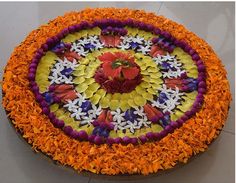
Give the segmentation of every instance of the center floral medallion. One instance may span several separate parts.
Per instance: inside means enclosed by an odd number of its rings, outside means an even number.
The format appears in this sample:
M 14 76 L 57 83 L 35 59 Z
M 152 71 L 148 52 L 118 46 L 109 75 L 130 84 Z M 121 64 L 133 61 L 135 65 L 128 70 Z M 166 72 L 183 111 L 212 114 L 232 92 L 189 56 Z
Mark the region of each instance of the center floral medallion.
M 167 32 L 160 32 L 159 28 L 148 27 L 148 25 L 136 23 L 138 26 L 129 26 L 129 21 L 110 25 L 108 20 L 104 20 L 92 25 L 86 22 L 81 23 L 61 34 L 67 34 L 55 43 L 49 39 L 43 48 L 47 52 L 43 55 L 38 54 L 38 60 L 31 63 L 29 74 L 30 83 L 37 100 L 40 104 L 44 114 L 48 115 L 54 126 L 63 129 L 66 134 L 73 138 L 98 144 L 106 143 L 111 144 L 115 143 L 134 144 L 144 143 L 151 140 L 159 140 L 179 127 L 199 110 L 203 101 L 203 95 L 206 91 L 205 76 L 205 68 L 198 55 L 185 43 L 179 42 Z M 51 43 L 51 49 L 47 48 Z

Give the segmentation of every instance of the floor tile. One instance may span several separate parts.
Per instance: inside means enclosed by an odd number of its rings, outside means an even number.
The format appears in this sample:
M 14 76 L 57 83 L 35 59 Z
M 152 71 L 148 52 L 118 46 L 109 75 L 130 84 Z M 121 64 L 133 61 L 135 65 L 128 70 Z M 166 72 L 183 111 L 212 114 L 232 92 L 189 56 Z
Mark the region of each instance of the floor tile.
M 5 3 L 0 3 L 0 17 L 1 37 L 1 41 L 0 48 L 1 52 L 0 59 L 1 59 L 0 64 L 0 68 L 4 68 L 13 50 L 17 45 L 21 43 L 30 32 L 38 27 L 37 10 L 37 4 L 35 3 L 21 3 L 17 2 L 13 3 L 13 2 L 9 3 L 3 2 Z M 2 78 L 3 71 L 4 70 L 0 69 L 0 77 Z M 23 21 L 25 23 L 22 25 Z
M 234 81 L 235 75 L 235 14 L 234 3 L 232 2 L 219 3 L 213 2 L 177 2 L 173 3 L 169 2 L 164 2 L 160 9 L 159 14 L 171 19 L 172 20 L 184 25 L 187 29 L 193 32 L 208 42 L 212 47 L 222 61 L 228 73 L 228 78 L 230 82 L 231 91 L 233 98 L 230 109 L 229 114 L 224 130 L 229 131 L 235 134 L 235 97 L 234 99 L 235 91 L 235 83 Z

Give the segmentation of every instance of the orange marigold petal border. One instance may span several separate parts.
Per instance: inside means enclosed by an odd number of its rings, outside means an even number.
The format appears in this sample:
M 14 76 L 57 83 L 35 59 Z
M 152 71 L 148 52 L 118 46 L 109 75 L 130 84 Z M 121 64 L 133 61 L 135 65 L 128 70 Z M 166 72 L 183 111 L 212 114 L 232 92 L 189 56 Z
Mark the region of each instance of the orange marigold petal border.
M 21 131 L 23 135 L 36 151 L 41 151 L 64 165 L 68 165 L 79 171 L 86 170 L 96 173 L 113 175 L 123 173 L 133 174 L 140 173 L 145 175 L 156 172 L 162 169 L 168 169 L 173 167 L 176 163 L 181 162 L 186 163 L 190 157 L 205 150 L 208 146 L 217 136 L 225 123 L 231 98 L 229 84 L 226 76 L 226 72 L 220 60 L 209 45 L 203 40 L 199 38 L 193 33 L 189 31 L 182 26 L 164 17 L 138 10 L 107 8 L 98 8 L 94 9 L 86 9 L 80 12 L 71 12 L 57 18 L 31 32 L 27 37 L 13 52 L 6 66 L 4 76 L 2 87 L 4 95 L 3 100 L 3 106 L 9 112 L 8 115 L 14 124 L 15 128 Z M 69 137 L 63 133 L 60 129 L 54 128 L 51 122 L 46 116 L 41 114 L 41 109 L 29 87 L 29 82 L 27 78 L 28 71 L 28 67 L 35 52 L 48 38 L 55 35 L 65 28 L 71 25 L 77 24 L 84 20 L 90 22 L 96 19 L 103 19 L 107 17 L 124 20 L 128 17 L 135 20 L 146 22 L 169 32 L 178 39 L 186 41 L 189 45 L 197 51 L 206 67 L 206 75 L 207 91 L 204 97 L 204 103 L 201 110 L 181 127 L 158 142 L 151 142 L 135 146 L 131 144 L 127 145 L 115 144 L 111 147 L 105 144 L 99 145 L 95 145 L 88 142 L 80 142 Z

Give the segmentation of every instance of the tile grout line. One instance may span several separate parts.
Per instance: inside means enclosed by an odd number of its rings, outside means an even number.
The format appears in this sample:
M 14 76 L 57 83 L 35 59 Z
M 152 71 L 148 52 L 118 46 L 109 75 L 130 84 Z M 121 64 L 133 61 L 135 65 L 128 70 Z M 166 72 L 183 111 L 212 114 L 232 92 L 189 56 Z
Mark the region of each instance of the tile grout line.
M 90 183 L 91 179 L 90 175 L 89 178 L 88 183 Z
M 222 130 L 223 132 L 228 133 L 234 135 L 236 134 L 233 132 L 231 132 L 226 130 Z
M 164 2 L 161 2 L 161 4 L 159 8 L 158 9 L 157 13 L 159 16 L 159 12 Z

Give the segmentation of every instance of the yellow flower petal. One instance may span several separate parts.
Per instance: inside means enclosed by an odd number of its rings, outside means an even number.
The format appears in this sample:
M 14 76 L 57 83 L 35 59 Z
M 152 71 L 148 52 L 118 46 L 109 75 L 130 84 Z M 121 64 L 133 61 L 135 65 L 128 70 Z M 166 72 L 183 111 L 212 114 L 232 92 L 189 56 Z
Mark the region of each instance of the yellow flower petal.
M 159 132 L 163 130 L 163 129 L 160 125 L 156 124 L 153 124 L 152 122 L 151 127 L 152 132 Z
M 144 88 L 149 88 L 150 86 L 150 84 L 149 83 L 144 81 L 145 82 L 143 82 L 139 85 Z
M 150 73 L 146 70 L 141 70 L 141 74 L 144 75 L 148 75 L 149 77 Z
M 85 83 L 83 83 L 79 84 L 77 87 L 76 85 L 76 89 L 75 87 L 76 91 L 78 91 L 80 93 L 85 91 L 88 87 L 89 86 Z
M 146 92 L 141 95 L 147 100 L 152 101 L 153 99 L 153 95 L 149 93 Z
M 110 103 L 110 99 L 109 101 L 108 98 L 104 98 L 106 97 L 102 98 L 101 98 L 100 102 L 99 102 L 102 108 L 108 108 Z
M 129 109 L 130 107 L 127 100 L 121 100 L 120 103 L 120 107 L 123 112 Z
M 101 86 L 97 83 L 93 83 L 88 86 L 88 90 L 90 90 L 94 92 L 96 92 L 100 87 Z
M 150 77 L 154 79 L 157 79 L 161 77 L 163 75 L 159 72 L 157 73 L 150 73 Z
M 157 73 L 159 71 L 154 67 L 150 67 L 147 69 L 149 73 Z
M 129 99 L 128 102 L 128 104 L 129 106 L 134 108 L 137 107 L 137 106 L 134 101 L 133 99 Z
M 86 58 L 82 59 L 80 61 L 81 64 L 85 65 L 89 64 L 90 60 Z
M 80 84 L 84 82 L 85 80 L 85 78 L 83 77 L 77 77 L 73 80 L 74 84 Z
M 121 98 L 121 94 L 119 93 L 115 93 L 112 95 L 112 99 L 115 100 L 120 100 Z
M 50 111 L 53 112 L 57 111 L 59 109 L 59 105 L 55 103 L 56 104 L 50 105 Z
M 142 80 L 148 82 L 150 82 L 151 79 L 150 76 L 143 76 Z
M 84 82 L 85 83 L 88 85 L 89 85 L 95 82 L 95 79 L 93 78 L 86 78 Z
M 147 91 L 149 93 L 153 95 L 156 95 L 157 93 L 157 91 L 152 88 L 148 88 Z
M 75 76 L 84 76 L 85 74 L 85 70 L 75 70 L 72 74 Z
M 85 90 L 84 94 L 85 92 L 85 98 L 91 98 L 93 96 L 94 92 L 95 91 L 87 90 L 89 89 Z
M 76 70 L 85 70 L 87 66 L 82 64 L 79 65 L 79 66 L 74 69 Z
M 117 110 L 115 109 L 119 108 L 120 105 L 119 100 L 111 100 L 110 103 L 110 109 L 113 110 Z
M 170 115 L 171 119 L 171 121 L 177 121 L 175 120 L 179 119 L 179 117 L 173 113 L 173 114 Z
M 122 95 L 121 93 L 121 100 L 128 100 L 130 97 L 131 96 L 127 93 L 123 93 Z
M 194 92 L 186 93 L 185 94 L 187 98 L 195 100 L 196 97 L 198 93 L 197 91 L 192 91 Z
M 134 103 L 138 106 L 144 106 L 146 103 L 147 102 L 146 99 L 139 95 L 135 97 L 134 98 Z
M 139 85 L 138 86 L 137 85 L 135 89 L 138 94 L 142 95 L 143 92 L 144 94 L 145 90 L 145 89 Z
M 93 95 L 90 99 L 90 100 L 94 105 L 98 104 L 99 100 L 100 100 L 101 96 L 97 94 Z
M 103 89 L 99 89 L 99 91 L 98 89 L 96 93 L 102 97 L 104 97 L 106 95 L 106 91 Z

